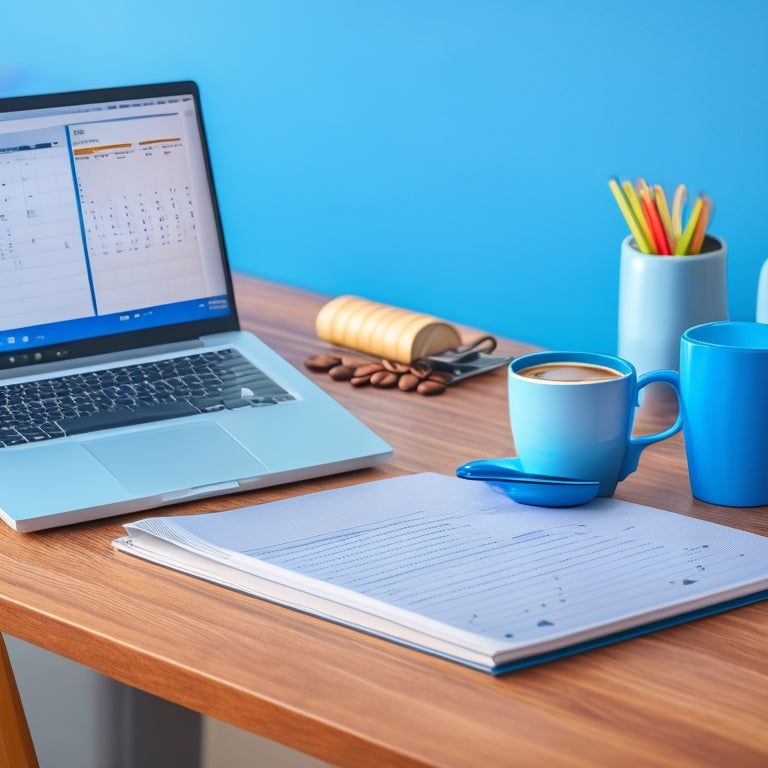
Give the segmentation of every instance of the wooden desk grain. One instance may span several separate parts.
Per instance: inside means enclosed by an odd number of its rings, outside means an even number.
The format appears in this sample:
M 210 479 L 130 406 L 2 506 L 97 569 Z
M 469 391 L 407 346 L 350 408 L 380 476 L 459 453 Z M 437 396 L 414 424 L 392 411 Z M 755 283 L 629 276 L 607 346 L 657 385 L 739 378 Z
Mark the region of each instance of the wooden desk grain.
M 136 687 L 342 766 L 537 766 L 768 766 L 768 603 L 762 603 L 497 678 L 144 563 L 114 551 L 109 542 L 122 533 L 126 517 L 34 534 L 18 534 L 0 525 L 0 629 Z M 316 374 L 311 377 L 395 446 L 394 458 L 374 469 L 174 507 L 167 514 L 215 510 L 264 502 L 290 495 L 422 470 L 449 473 L 468 459 L 513 453 L 506 411 L 505 373 L 501 371 L 471 380 L 434 399 L 390 390 L 356 389 Z M 692 499 L 689 491 L 681 435 L 644 451 L 638 472 L 619 486 L 618 497 L 768 534 L 766 508 L 743 510 L 715 507 Z M 242 322 L 297 366 L 323 345 L 314 338 L 314 317 L 325 298 L 239 276 L 236 283 Z M 504 342 L 499 349 L 517 355 L 530 349 Z M 644 416 L 648 428 L 666 417 Z

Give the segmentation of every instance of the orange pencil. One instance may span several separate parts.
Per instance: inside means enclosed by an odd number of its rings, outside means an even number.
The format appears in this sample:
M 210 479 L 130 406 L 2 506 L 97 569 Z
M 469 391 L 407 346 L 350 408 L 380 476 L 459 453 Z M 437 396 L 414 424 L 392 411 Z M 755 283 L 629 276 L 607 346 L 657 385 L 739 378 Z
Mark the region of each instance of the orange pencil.
M 701 197 L 702 204 L 698 219 L 689 245 L 687 251 L 689 255 L 699 254 L 706 234 L 706 229 L 711 215 L 712 205 L 712 201 L 706 194 L 702 194 Z

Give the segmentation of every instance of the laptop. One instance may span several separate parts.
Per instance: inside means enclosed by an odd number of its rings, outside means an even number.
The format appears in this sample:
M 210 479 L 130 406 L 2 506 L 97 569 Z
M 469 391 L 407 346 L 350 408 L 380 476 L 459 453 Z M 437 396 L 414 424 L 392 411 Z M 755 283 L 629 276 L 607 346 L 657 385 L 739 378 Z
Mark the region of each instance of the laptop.
M 0 99 L 0 517 L 15 530 L 28 532 L 212 496 L 361 468 L 386 459 L 393 451 L 388 444 L 252 334 L 240 330 L 204 132 L 198 88 L 194 82 L 171 83 Z

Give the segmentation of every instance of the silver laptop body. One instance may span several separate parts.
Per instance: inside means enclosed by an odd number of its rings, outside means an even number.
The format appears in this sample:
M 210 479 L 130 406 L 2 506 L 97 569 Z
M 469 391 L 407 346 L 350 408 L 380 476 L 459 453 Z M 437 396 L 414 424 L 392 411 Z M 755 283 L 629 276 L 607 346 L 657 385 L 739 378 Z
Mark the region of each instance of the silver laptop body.
M 193 81 L 0 99 L 0 517 L 17 531 L 30 531 L 364 467 L 390 457 L 391 447 L 252 334 L 240 330 L 204 133 L 198 89 Z M 160 392 L 160 372 L 198 364 L 203 354 L 216 371 L 194 375 L 201 383 L 217 377 L 218 395 L 158 406 L 149 395 Z M 106 396 L 101 391 L 104 375 L 109 377 Z M 52 410 L 38 416 L 41 403 Z M 26 419 L 44 419 L 29 426 Z

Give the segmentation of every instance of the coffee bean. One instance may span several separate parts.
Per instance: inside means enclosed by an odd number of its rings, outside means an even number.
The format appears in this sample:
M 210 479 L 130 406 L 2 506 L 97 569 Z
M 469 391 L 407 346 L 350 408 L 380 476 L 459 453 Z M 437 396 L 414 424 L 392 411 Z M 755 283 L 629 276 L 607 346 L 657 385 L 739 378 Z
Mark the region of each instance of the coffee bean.
M 333 380 L 340 381 L 349 381 L 354 376 L 355 368 L 351 365 L 340 364 L 333 367 L 328 371 L 329 375 Z
M 400 374 L 406 373 L 410 370 L 408 365 L 395 361 L 383 359 L 382 364 L 385 370 L 395 373 Z
M 346 354 L 342 356 L 342 364 L 355 368 L 372 362 L 369 358 L 361 356 L 353 355 L 346 355 Z
M 321 372 L 326 372 L 341 363 L 341 358 L 337 356 L 322 354 L 312 356 L 305 360 L 305 366 L 311 370 Z
M 446 387 L 443 383 L 431 380 L 422 380 L 417 387 L 417 393 L 428 396 L 440 394 L 445 391 Z
M 383 370 L 383 366 L 378 363 L 368 363 L 363 365 L 356 367 L 354 373 L 354 377 L 369 376 L 375 372 Z
M 389 388 L 393 387 L 397 384 L 399 376 L 397 373 L 385 370 L 377 371 L 371 374 L 370 378 L 370 382 L 373 386 L 381 388 Z
M 402 391 L 412 391 L 418 386 L 420 379 L 412 373 L 408 372 L 401 375 L 396 386 Z
M 448 371 L 433 371 L 430 364 L 425 360 L 420 359 L 408 364 L 382 358 L 380 362 L 353 356 L 341 357 L 329 354 L 318 354 L 305 359 L 305 366 L 313 371 L 327 372 L 332 379 L 338 381 L 349 381 L 352 386 L 359 387 L 370 385 L 379 388 L 397 388 L 405 392 L 416 391 L 425 396 L 441 394 L 453 378 L 453 374 Z

